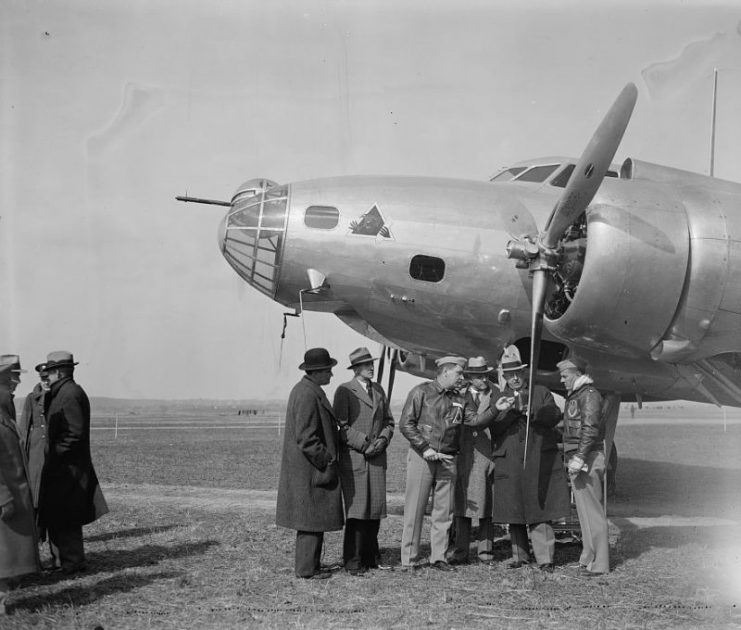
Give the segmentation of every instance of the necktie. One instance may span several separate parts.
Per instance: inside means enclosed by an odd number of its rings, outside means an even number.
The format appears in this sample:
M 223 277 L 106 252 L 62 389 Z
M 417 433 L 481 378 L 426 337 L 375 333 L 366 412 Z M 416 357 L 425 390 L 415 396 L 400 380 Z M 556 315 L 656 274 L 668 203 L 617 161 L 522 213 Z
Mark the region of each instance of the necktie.
M 372 386 L 370 382 L 369 381 L 366 385 L 366 389 L 369 397 L 373 402 L 373 393 Z
M 477 391 L 474 395 L 474 400 L 477 410 L 480 403 L 480 395 Z

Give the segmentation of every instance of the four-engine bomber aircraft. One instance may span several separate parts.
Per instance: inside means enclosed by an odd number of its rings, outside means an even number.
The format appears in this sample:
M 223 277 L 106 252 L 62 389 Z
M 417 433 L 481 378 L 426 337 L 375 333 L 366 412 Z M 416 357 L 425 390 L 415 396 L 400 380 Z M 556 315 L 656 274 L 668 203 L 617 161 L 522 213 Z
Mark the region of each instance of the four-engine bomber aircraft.
M 529 361 L 532 376 L 555 391 L 561 390 L 555 363 L 569 355 L 585 358 L 599 388 L 627 401 L 684 399 L 741 407 L 741 266 L 741 184 L 628 158 L 619 168 L 611 164 L 637 99 L 637 87 L 628 83 L 610 109 L 579 160 L 564 157 L 530 160 L 507 168 L 486 182 L 426 178 L 345 176 L 280 185 L 265 179 L 251 180 L 238 189 L 231 202 L 214 202 L 230 207 L 218 230 L 219 247 L 229 263 L 246 282 L 284 306 L 333 313 L 356 331 L 392 349 L 395 368 L 429 377 L 437 357 L 452 353 L 465 356 L 484 355 L 493 363 L 507 344 L 515 344 Z

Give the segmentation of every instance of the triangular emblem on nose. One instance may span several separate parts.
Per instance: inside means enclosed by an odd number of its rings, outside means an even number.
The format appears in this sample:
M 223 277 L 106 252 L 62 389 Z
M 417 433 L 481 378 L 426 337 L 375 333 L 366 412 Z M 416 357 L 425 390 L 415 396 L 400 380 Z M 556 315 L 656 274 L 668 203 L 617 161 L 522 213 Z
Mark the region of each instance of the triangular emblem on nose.
M 350 233 L 354 235 L 392 238 L 391 233 L 378 206 L 374 204 L 370 210 L 350 222 Z

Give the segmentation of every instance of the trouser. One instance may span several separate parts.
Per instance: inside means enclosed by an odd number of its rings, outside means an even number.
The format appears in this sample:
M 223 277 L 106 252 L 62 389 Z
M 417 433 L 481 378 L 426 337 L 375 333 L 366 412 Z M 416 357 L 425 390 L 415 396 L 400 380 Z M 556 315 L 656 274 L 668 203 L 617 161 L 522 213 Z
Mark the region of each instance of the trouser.
M 345 568 L 349 570 L 357 570 L 361 568 L 375 568 L 378 564 L 380 554 L 378 542 L 378 533 L 380 525 L 380 519 L 359 519 L 347 518 L 346 521 L 343 542 L 343 558 Z
M 472 519 L 468 517 L 455 516 L 455 543 L 452 551 L 448 553 L 449 559 L 454 562 L 466 562 L 468 558 L 472 525 Z M 479 518 L 477 542 L 477 550 L 478 556 L 481 561 L 491 561 L 493 558 L 493 525 L 491 517 Z
M 320 571 L 320 566 L 324 532 L 317 532 L 297 531 L 295 550 L 295 576 L 303 578 L 307 578 L 312 576 Z
M 582 534 L 583 549 L 579 562 L 590 571 L 598 573 L 607 573 L 609 569 L 609 546 L 608 527 L 603 505 L 603 482 L 605 471 L 605 459 L 604 452 L 591 452 L 587 457 L 586 462 L 588 469 L 587 473 L 583 471 L 571 477 L 577 511 Z
M 536 562 L 540 565 L 553 563 L 555 550 L 555 535 L 551 524 L 547 522 L 528 524 L 509 524 L 513 561 L 529 562 L 528 528 Z
M 451 461 L 427 461 L 414 449 L 410 447 L 407 459 L 407 471 L 403 528 L 401 547 L 401 562 L 403 567 L 420 563 L 419 547 L 425 511 L 430 491 L 433 490 L 433 506 L 431 516 L 431 529 L 430 533 L 431 547 L 430 562 L 445 561 L 445 555 L 448 545 L 448 532 L 452 522 L 453 497 L 456 472 L 455 458 Z
M 5 607 L 10 590 L 10 585 L 9 580 L 4 578 L 0 578 L 0 615 L 3 615 L 7 612 Z
M 61 567 L 63 571 L 74 571 L 84 568 L 85 564 L 85 559 L 82 529 L 82 525 L 70 526 L 68 525 L 63 527 L 51 526 L 48 527 L 49 546 L 53 562 L 57 567 Z

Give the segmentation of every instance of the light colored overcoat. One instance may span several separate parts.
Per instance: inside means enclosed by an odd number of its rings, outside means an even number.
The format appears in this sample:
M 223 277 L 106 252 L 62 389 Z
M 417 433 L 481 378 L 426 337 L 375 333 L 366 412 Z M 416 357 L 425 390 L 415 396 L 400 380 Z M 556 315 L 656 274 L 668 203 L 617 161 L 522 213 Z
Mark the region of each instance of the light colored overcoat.
M 341 483 L 347 519 L 381 519 L 387 516 L 386 495 L 386 481 L 387 455 L 385 451 L 367 460 L 362 451 L 379 437 L 383 437 L 390 443 L 394 430 L 394 421 L 385 392 L 379 384 L 372 383 L 373 400 L 360 382 L 355 378 L 338 387 L 335 393 L 333 409 L 340 426 L 340 445 L 339 458 Z
M 7 521 L 0 520 L 0 579 L 28 574 L 39 570 L 38 547 L 32 498 L 26 472 L 25 459 L 15 420 L 15 412 L 10 392 L 0 392 L 0 506 L 12 501 L 15 514 Z
M 457 457 L 457 473 L 454 500 L 454 516 L 479 519 L 492 516 L 492 490 L 494 471 L 494 463 L 492 455 L 492 443 L 489 431 L 486 427 L 471 427 L 464 424 L 461 428 L 460 447 Z M 485 412 L 489 407 L 492 395 L 495 399 L 499 396 L 498 390 L 491 389 L 486 393 L 480 396 L 477 413 Z M 473 395 L 470 390 L 467 394 L 469 404 L 474 404 Z
M 338 453 L 338 429 L 332 408 L 321 387 L 305 376 L 292 390 L 288 400 L 277 502 L 276 521 L 278 526 L 301 531 L 313 532 L 334 531 L 342 529 L 344 520 L 337 461 Z

